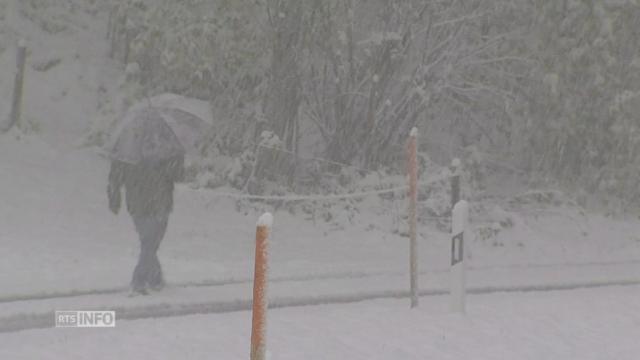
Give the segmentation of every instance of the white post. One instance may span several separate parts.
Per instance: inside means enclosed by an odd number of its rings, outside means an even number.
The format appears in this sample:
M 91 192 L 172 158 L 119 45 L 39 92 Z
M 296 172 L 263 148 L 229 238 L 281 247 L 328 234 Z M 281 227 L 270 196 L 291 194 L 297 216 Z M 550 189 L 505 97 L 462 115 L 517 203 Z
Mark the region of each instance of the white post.
M 462 200 L 453 207 L 452 222 L 451 269 L 450 273 L 451 279 L 451 311 L 465 313 L 465 267 L 464 254 L 465 242 L 468 225 L 469 206 L 466 201 Z

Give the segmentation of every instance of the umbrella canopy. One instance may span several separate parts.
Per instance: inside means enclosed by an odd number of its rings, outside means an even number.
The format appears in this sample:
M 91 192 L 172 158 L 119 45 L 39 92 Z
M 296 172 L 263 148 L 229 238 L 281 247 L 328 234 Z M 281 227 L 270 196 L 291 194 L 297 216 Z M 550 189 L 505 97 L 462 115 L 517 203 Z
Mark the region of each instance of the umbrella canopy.
M 113 134 L 107 150 L 111 158 L 129 163 L 136 164 L 142 161 L 156 161 L 186 154 L 196 154 L 200 143 L 212 125 L 212 115 L 208 103 L 200 100 L 187 98 L 172 94 L 163 94 L 140 102 L 132 106 L 127 112 Z
M 185 149 L 171 127 L 167 123 L 159 111 L 153 108 L 149 108 L 128 114 L 115 132 L 111 144 L 108 149 L 110 158 L 132 164 L 137 164 L 142 162 L 153 163 L 178 157 L 184 156 Z
M 149 107 L 172 109 L 192 116 L 207 125 L 213 125 L 213 116 L 210 105 L 207 101 L 186 97 L 171 93 L 164 93 L 143 100 L 131 106 L 130 111 L 135 111 Z

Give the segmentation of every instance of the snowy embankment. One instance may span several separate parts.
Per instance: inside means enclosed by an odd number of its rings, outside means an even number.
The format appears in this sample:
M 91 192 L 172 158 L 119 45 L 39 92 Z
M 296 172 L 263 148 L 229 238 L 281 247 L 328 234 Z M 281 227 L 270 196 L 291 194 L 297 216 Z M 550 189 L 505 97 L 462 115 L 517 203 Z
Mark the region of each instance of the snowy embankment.
M 640 351 L 637 335 L 640 330 L 640 286 L 535 293 L 502 293 L 470 296 L 467 316 L 448 313 L 448 296 L 423 297 L 419 308 L 410 310 L 405 300 L 383 300 L 352 304 L 280 309 L 270 311 L 267 343 L 272 360 L 317 359 L 418 360 L 428 358 L 458 360 L 532 359 L 563 360 L 571 359 L 594 360 L 608 359 L 636 360 Z M 115 329 L 61 329 L 33 330 L 0 335 L 0 358 L 17 360 L 54 358 L 67 359 L 178 359 L 248 359 L 251 312 L 230 313 L 132 321 L 117 321 Z
M 105 188 L 108 163 L 88 150 L 56 150 L 33 136 L 17 140 L 6 136 L 0 144 L 0 163 L 3 175 L 0 179 L 0 194 L 4 205 L 0 207 L 0 243 L 4 256 L 0 264 L 0 299 L 16 299 L 66 293 L 108 292 L 126 287 L 137 258 L 138 245 L 135 232 L 126 212 L 114 217 L 107 209 Z M 580 274 L 580 281 L 588 280 L 584 274 L 595 273 L 594 280 L 609 276 L 608 272 L 590 271 L 584 267 L 563 269 L 563 264 L 594 264 L 627 262 L 628 274 L 611 274 L 612 282 L 640 275 L 638 237 L 640 224 L 591 216 L 569 221 L 571 214 L 552 213 L 521 218 L 521 223 L 487 241 L 473 239 L 468 244 L 468 258 L 471 272 L 504 266 L 503 275 L 486 276 L 499 286 L 506 277 L 513 285 L 531 278 L 531 273 L 520 279 L 509 267 L 534 267 L 532 271 L 551 281 L 575 281 L 571 274 Z M 372 275 L 406 274 L 408 267 L 408 240 L 391 232 L 393 219 L 383 215 L 363 213 L 350 225 L 338 230 L 323 222 L 314 223 L 299 215 L 277 210 L 271 244 L 271 277 L 278 278 L 354 277 Z M 255 232 L 255 222 L 260 214 L 257 210 L 236 211 L 234 200 L 215 197 L 215 191 L 193 190 L 181 185 L 176 193 L 176 209 L 170 221 L 169 230 L 159 253 L 169 284 L 214 284 L 228 282 L 249 282 L 252 275 Z M 419 240 L 419 269 L 428 277 L 448 269 L 450 245 L 448 235 L 421 224 Z M 385 285 L 395 286 L 397 280 Z M 483 286 L 493 285 L 484 281 Z

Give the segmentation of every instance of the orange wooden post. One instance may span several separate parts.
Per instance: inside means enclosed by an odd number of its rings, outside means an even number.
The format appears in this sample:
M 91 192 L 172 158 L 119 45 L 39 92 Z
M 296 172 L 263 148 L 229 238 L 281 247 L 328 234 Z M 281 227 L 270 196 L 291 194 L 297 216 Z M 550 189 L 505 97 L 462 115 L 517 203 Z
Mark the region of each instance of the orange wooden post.
M 250 360 L 265 360 L 266 350 L 266 328 L 268 300 L 267 295 L 268 250 L 268 240 L 273 218 L 270 213 L 265 213 L 259 219 L 257 224 L 256 235 L 255 268 L 254 278 L 253 301 L 252 324 Z
M 417 140 L 418 130 L 414 127 L 411 131 L 408 144 L 408 166 L 409 188 L 409 225 L 410 247 L 410 286 L 411 308 L 418 307 L 418 276 L 417 221 L 417 214 L 416 212 L 417 204 Z

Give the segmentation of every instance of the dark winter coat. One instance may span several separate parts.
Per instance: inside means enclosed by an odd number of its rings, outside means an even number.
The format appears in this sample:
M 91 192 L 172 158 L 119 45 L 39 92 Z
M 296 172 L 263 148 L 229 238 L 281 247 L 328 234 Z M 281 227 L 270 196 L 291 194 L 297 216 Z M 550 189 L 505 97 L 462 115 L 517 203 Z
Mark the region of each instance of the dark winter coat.
M 109 175 L 108 194 L 110 208 L 115 213 L 119 211 L 121 200 L 121 186 L 125 187 L 127 210 L 133 216 L 147 216 L 171 213 L 173 206 L 173 199 L 174 183 L 180 180 L 184 174 L 184 157 L 179 157 L 171 160 L 167 160 L 153 164 L 143 163 L 134 165 L 116 160 L 112 161 Z

